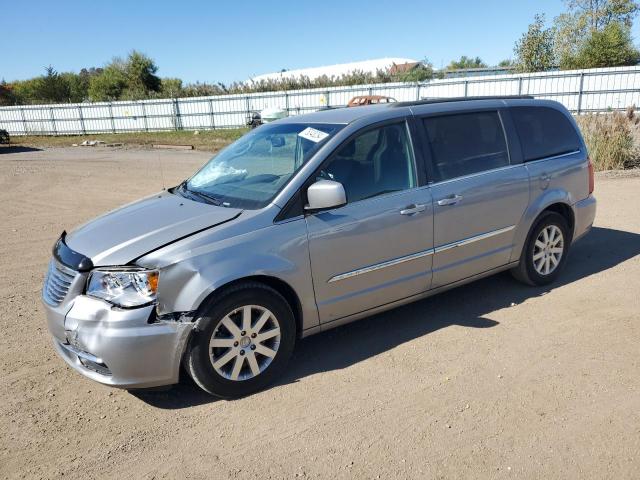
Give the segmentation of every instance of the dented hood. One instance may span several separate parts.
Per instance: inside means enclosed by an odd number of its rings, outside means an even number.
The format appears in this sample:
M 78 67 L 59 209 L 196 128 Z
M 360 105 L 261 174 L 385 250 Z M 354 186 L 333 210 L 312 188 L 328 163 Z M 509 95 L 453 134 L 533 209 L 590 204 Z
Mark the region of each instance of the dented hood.
M 243 210 L 215 206 L 190 200 L 167 192 L 163 192 L 124 206 L 86 223 L 67 235 L 65 242 L 70 248 L 90 258 L 94 266 L 123 265 L 151 251 L 197 232 L 220 224 L 236 218 Z

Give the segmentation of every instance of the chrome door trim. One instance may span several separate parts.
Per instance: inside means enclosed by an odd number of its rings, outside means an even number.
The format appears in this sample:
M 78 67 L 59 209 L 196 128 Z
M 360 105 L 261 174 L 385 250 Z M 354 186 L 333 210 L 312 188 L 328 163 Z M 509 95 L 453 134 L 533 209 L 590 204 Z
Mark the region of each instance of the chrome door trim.
M 435 186 L 449 183 L 479 176 L 493 173 L 514 168 L 521 167 L 525 164 L 519 164 L 507 165 L 488 170 L 485 170 L 466 175 L 455 177 L 449 179 L 443 180 L 437 182 L 433 182 L 429 185 Z
M 514 229 L 516 225 L 512 225 L 501 229 L 491 231 L 478 235 L 454 242 L 447 244 L 442 245 L 434 249 L 434 253 L 438 253 L 454 248 L 466 245 L 482 240 L 508 232 Z
M 573 150 L 575 151 L 568 152 L 561 154 L 528 161 L 524 161 L 522 165 L 534 164 L 540 162 L 561 158 L 574 155 L 580 153 L 582 153 L 582 150 Z
M 357 276 L 375 271 L 431 255 L 454 248 L 466 245 L 511 231 L 515 228 L 515 224 L 501 229 L 495 230 L 471 237 L 444 245 L 412 254 L 383 262 L 347 272 L 331 277 L 327 283 L 332 283 Z
M 435 186 L 479 176 L 528 165 L 550 160 L 571 156 L 582 152 L 582 150 L 576 150 L 574 151 L 530 161 L 523 161 L 523 163 L 507 165 L 466 175 L 455 177 L 448 179 L 429 183 L 430 186 Z
M 331 283 L 350 278 L 375 271 L 388 267 L 425 257 L 433 255 L 435 249 L 430 249 L 419 252 L 387 261 L 372 265 L 334 276 L 329 279 L 327 283 Z

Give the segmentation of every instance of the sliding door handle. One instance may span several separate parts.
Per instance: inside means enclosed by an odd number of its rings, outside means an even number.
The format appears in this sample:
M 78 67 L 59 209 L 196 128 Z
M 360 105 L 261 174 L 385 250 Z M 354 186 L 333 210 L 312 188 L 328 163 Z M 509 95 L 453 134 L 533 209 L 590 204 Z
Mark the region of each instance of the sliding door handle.
M 463 196 L 455 194 L 457 195 L 452 195 L 441 199 L 436 202 L 440 206 L 446 206 L 453 205 L 458 203 L 462 200 Z

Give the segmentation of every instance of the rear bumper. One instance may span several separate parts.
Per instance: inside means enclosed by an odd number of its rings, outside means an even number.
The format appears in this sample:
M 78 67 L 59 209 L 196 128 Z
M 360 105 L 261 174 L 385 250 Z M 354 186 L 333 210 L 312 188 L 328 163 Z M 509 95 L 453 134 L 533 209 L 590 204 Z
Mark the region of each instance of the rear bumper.
M 131 309 L 118 309 L 100 300 L 81 295 L 74 299 L 68 313 L 45 304 L 48 326 L 54 341 L 54 347 L 67 364 L 86 377 L 107 385 L 123 388 L 142 388 L 173 384 L 178 382 L 181 358 L 193 324 L 184 322 L 164 321 L 148 322 L 154 306 Z
M 573 241 L 577 240 L 589 232 L 594 222 L 596 211 L 597 202 L 593 195 L 589 195 L 588 197 L 574 204 L 574 210 L 575 224 L 574 228 Z

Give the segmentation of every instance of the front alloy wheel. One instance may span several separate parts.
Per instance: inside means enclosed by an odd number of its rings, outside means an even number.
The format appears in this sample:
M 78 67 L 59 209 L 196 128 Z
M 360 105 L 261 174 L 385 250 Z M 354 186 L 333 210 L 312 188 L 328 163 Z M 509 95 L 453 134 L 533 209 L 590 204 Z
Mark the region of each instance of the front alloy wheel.
M 236 381 L 248 380 L 257 376 L 265 370 L 276 356 L 279 348 L 281 336 L 278 320 L 271 311 L 261 306 L 253 305 L 247 305 L 230 312 L 222 318 L 213 333 L 209 345 L 211 364 L 218 374 L 229 380 Z
M 253 282 L 246 282 L 226 289 L 203 305 L 197 320 L 197 329 L 193 333 L 185 359 L 185 367 L 197 385 L 209 393 L 224 398 L 236 398 L 256 392 L 274 381 L 283 371 L 293 351 L 296 337 L 296 323 L 290 305 L 280 293 L 268 286 Z

